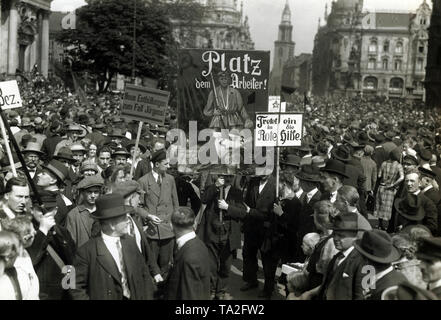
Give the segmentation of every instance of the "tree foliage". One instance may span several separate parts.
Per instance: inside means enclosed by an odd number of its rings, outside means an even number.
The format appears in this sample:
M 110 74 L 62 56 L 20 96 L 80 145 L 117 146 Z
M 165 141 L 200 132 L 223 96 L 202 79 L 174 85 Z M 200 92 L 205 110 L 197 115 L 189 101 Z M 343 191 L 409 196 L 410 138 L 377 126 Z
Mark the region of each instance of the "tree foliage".
M 133 46 L 135 54 L 135 75 L 159 79 L 163 77 L 169 63 L 169 44 L 173 43 L 172 30 L 169 15 L 166 10 L 167 7 L 154 1 L 148 2 L 141 0 L 95 0 L 89 1 L 87 5 L 77 10 L 77 28 L 73 30 L 64 30 L 57 35 L 57 40 L 68 46 L 72 69 L 76 71 L 88 71 L 95 76 L 98 82 L 100 91 L 106 91 L 113 76 L 118 73 L 128 76 L 132 75 Z M 136 42 L 134 47 L 133 41 L 135 1 L 136 1 Z

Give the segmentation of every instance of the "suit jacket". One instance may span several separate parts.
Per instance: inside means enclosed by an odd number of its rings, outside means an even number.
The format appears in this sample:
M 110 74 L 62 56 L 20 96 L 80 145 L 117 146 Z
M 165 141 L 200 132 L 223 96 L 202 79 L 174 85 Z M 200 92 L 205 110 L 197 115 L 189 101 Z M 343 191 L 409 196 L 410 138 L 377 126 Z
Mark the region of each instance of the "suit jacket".
M 112 256 L 106 246 L 101 236 L 99 237 L 90 239 L 86 244 L 79 249 L 75 258 L 74 266 L 76 273 L 76 288 L 70 291 L 71 295 L 74 300 L 123 300 L 123 290 L 121 282 L 121 276 L 117 266 Z M 124 264 L 131 296 L 130 300 L 153 300 L 154 285 L 150 276 L 147 265 L 135 242 L 134 238 L 125 235 L 121 240 Z
M 438 231 L 438 212 L 436 207 L 434 203 L 427 197 L 422 193 L 424 192 L 419 192 L 418 196 L 421 200 L 421 204 L 424 209 L 425 213 L 425 216 L 422 222 L 422 224 L 429 228 L 432 234 L 436 235 Z
M 79 205 L 70 211 L 67 216 L 66 223 L 66 228 L 70 233 L 78 249 L 92 237 L 92 226 L 95 220 L 90 216 L 90 212 L 83 205 Z
M 147 174 L 152 171 L 151 163 L 150 160 L 150 156 L 149 158 L 139 161 L 136 167 L 134 175 L 134 180 L 139 180 L 139 179 Z
M 338 255 L 335 255 L 329 264 L 323 283 L 320 290 L 319 297 L 325 300 L 363 300 L 364 298 L 362 284 L 362 278 L 367 275 L 361 272 L 362 268 L 365 264 L 365 260 L 361 254 L 354 248 L 347 258 L 334 270 L 334 268 Z
M 438 217 L 438 230 L 436 236 L 441 236 L 441 197 L 440 192 L 433 188 L 432 188 L 423 193 L 425 194 L 424 195 L 432 201 L 435 205 L 437 209 Z
M 440 185 L 441 187 L 441 168 L 438 166 L 430 166 L 431 169 L 436 175 L 435 179 L 439 186 Z
M 73 260 L 75 253 L 75 245 L 67 229 L 61 226 L 57 225 L 45 236 L 39 229 L 37 232 L 34 240 L 31 246 L 27 250 L 31 258 L 34 268 L 39 280 L 40 286 L 40 299 L 57 300 L 61 300 L 66 298 L 66 292 L 61 285 L 64 274 L 53 258 L 49 254 L 47 250 L 48 244 L 52 247 L 66 265 L 72 265 Z
M 375 284 L 375 287 L 372 291 L 366 292 L 365 300 L 381 300 L 382 293 L 387 289 L 394 286 L 398 285 L 407 281 L 407 278 L 400 272 L 396 270 L 393 270 L 387 274 L 383 277 L 378 280 Z
M 173 238 L 174 234 L 171 227 L 171 214 L 178 209 L 179 203 L 175 181 L 171 175 L 165 174 L 162 181 L 161 186 L 159 186 L 151 172 L 150 172 L 137 181 L 145 192 L 144 203 L 145 207 L 150 214 L 155 215 L 161 219 L 162 221 L 158 228 L 149 228 L 148 233 L 148 237 L 151 239 L 166 239 Z
M 220 219 L 218 203 L 219 197 L 219 190 L 217 190 L 216 185 L 213 184 L 208 186 L 202 195 L 202 203 L 207 204 L 197 230 L 197 234 L 204 243 L 215 242 L 217 243 L 219 238 L 219 234 L 216 229 L 219 219 Z M 233 218 L 224 212 L 223 215 L 223 226 L 229 241 L 230 249 L 233 250 L 241 248 L 241 239 L 240 222 L 238 218 Z M 242 191 L 231 186 L 225 200 L 228 203 L 239 207 L 242 206 Z
M 381 168 L 381 164 L 389 158 L 389 156 L 385 149 L 384 150 L 383 146 L 378 146 L 380 147 L 375 147 L 374 152 L 373 156 L 372 154 L 372 159 L 376 162 L 377 166 L 377 170 Z
M 208 250 L 204 243 L 198 238 L 187 241 L 174 257 L 174 264 L 169 276 L 167 284 L 166 295 L 167 300 L 210 300 L 210 267 L 209 263 L 210 259 Z

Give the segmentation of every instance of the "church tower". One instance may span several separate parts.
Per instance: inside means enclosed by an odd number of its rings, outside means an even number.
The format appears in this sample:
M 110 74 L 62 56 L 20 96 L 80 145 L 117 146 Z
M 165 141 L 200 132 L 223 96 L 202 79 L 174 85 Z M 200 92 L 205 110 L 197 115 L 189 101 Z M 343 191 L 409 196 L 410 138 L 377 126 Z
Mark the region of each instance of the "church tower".
M 273 64 L 272 72 L 281 75 L 283 68 L 283 66 L 289 59 L 294 58 L 294 54 L 295 44 L 292 39 L 293 27 L 291 23 L 291 11 L 289 5 L 289 1 L 287 0 L 285 7 L 283 11 L 281 24 L 279 26 L 278 40 L 275 42 L 275 46 Z
M 284 66 L 287 61 L 294 58 L 294 54 L 295 44 L 292 39 L 293 30 L 293 26 L 291 22 L 291 12 L 289 4 L 289 0 L 287 0 L 283 11 L 282 16 L 281 22 L 279 26 L 278 38 L 275 42 L 274 52 L 273 57 L 273 65 L 271 73 L 270 94 L 274 94 L 276 95 L 280 94 L 281 81 Z

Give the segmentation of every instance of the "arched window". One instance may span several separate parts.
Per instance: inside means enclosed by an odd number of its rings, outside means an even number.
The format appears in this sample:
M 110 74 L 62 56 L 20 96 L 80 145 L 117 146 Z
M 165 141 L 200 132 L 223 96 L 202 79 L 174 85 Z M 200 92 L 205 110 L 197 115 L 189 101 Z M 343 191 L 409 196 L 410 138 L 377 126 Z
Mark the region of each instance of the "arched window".
M 389 41 L 386 40 L 383 45 L 383 51 L 387 53 L 388 51 L 389 53 Z
M 376 60 L 374 58 L 370 58 L 368 62 L 368 69 L 372 70 L 375 69 Z
M 370 44 L 369 45 L 369 51 L 370 53 L 374 53 L 377 52 L 377 41 L 375 40 L 371 40 Z
M 364 81 L 364 88 L 370 90 L 376 90 L 377 88 L 378 82 L 377 78 L 373 77 L 366 77 Z
M 404 53 L 403 52 L 403 43 L 400 41 L 396 43 L 395 52 L 395 53 L 400 54 Z
M 382 69 L 384 70 L 388 70 L 388 59 L 383 59 L 382 62 Z
M 402 91 L 404 83 L 402 79 L 400 78 L 392 78 L 390 81 L 390 88 L 393 89 L 397 90 L 401 89 Z

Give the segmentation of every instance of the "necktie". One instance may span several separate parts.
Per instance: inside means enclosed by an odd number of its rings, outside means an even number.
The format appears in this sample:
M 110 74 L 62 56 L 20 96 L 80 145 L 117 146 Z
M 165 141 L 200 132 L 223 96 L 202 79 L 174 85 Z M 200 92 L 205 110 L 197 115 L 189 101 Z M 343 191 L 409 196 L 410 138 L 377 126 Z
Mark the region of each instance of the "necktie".
M 129 218 L 130 223 L 129 224 L 129 235 L 133 237 L 135 237 L 134 220 L 133 222 L 132 218 Z
M 130 297 L 130 293 L 125 266 L 123 258 L 122 246 L 119 238 L 116 243 L 121 269 L 121 280 L 123 291 L 124 298 L 125 297 L 129 299 Z
M 162 179 L 161 175 L 158 175 L 158 177 L 157 182 L 160 187 L 162 183 Z
M 340 253 L 337 253 L 336 259 L 334 265 L 334 272 L 337 269 L 341 261 L 344 257 L 344 254 L 342 252 L 338 252 Z

